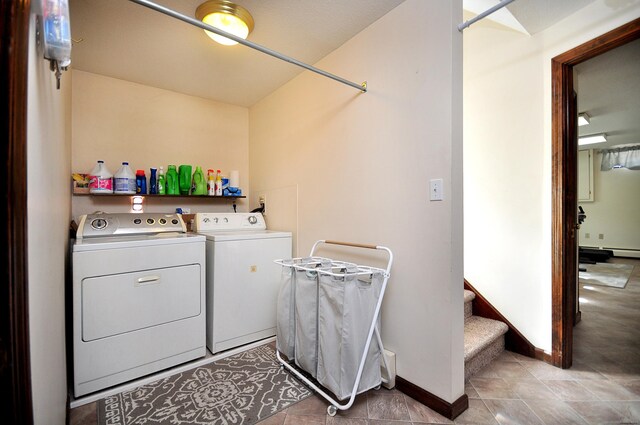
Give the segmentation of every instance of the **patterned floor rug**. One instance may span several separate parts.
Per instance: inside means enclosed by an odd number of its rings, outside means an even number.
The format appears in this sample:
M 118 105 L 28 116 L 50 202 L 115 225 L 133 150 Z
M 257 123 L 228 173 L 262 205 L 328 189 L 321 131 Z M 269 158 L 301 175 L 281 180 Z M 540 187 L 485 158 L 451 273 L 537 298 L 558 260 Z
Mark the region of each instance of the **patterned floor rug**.
M 586 269 L 586 271 L 579 271 L 579 278 L 581 284 L 591 284 L 607 286 L 624 289 L 633 271 L 634 266 L 629 264 L 615 263 L 597 263 L 595 264 L 581 264 L 579 265 L 581 269 Z
M 310 391 L 290 374 L 280 368 L 276 358 L 274 349 L 267 344 L 239 354 L 127 391 L 100 400 L 97 405 L 98 425 L 171 424 L 221 424 L 253 424 L 270 416 L 311 395 Z

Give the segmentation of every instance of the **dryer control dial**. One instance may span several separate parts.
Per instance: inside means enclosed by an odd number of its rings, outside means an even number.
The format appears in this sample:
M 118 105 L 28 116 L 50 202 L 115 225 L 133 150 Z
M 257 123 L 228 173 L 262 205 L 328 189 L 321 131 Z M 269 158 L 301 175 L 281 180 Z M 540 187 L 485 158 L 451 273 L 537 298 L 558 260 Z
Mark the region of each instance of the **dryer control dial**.
M 108 223 L 105 219 L 99 218 L 97 218 L 91 221 L 91 227 L 96 230 L 101 230 L 106 228 L 108 224 Z
M 257 217 L 252 215 L 248 217 L 248 222 L 253 225 L 254 224 L 256 224 L 258 220 L 257 221 Z

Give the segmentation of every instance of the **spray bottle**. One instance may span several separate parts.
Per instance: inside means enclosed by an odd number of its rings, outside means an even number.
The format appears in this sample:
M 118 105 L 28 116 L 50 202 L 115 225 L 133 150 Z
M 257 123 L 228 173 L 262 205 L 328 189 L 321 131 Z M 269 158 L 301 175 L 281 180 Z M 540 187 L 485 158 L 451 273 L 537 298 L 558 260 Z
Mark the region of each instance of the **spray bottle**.
M 223 196 L 222 181 L 221 171 L 219 170 L 217 170 L 217 174 L 215 184 L 215 195 L 218 196 Z

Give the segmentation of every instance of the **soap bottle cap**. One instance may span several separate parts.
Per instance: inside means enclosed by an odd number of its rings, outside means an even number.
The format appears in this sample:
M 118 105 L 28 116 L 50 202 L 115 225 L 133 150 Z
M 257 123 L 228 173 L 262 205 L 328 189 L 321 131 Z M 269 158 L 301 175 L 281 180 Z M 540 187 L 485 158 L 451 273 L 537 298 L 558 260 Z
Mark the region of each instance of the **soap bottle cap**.
M 136 175 L 141 176 L 145 175 L 144 174 L 144 170 L 142 170 L 138 169 L 137 171 L 136 169 Z

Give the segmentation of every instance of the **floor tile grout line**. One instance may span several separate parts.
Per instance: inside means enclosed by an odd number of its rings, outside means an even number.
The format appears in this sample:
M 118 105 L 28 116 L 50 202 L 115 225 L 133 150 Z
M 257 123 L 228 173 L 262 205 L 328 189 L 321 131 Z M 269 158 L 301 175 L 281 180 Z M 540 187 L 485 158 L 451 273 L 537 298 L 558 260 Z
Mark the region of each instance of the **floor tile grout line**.
M 495 424 L 500 425 L 500 423 L 497 418 L 496 414 L 490 409 L 485 400 L 486 399 L 480 399 L 485 407 L 493 417 L 495 422 Z

